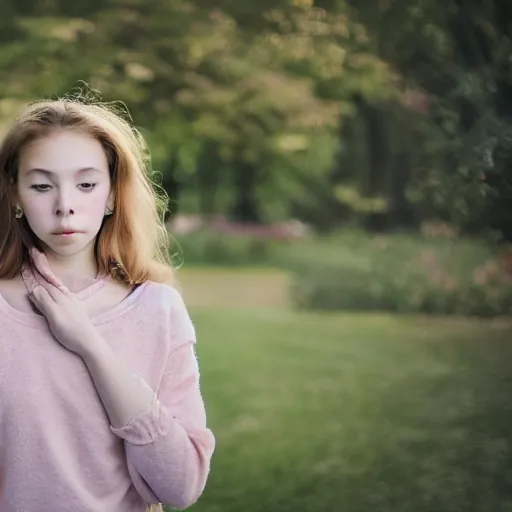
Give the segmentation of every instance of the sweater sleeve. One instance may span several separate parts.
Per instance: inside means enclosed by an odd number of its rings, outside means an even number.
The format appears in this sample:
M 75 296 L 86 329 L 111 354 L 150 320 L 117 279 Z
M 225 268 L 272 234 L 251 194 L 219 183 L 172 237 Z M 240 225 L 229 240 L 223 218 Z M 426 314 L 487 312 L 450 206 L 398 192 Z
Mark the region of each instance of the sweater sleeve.
M 163 503 L 179 509 L 185 509 L 195 503 L 202 493 L 206 484 L 215 443 L 214 434 L 207 428 L 205 410 L 199 386 L 199 369 L 195 351 L 195 331 L 180 295 L 172 316 L 172 347 L 158 391 L 154 394 L 151 406 L 147 411 L 134 418 L 125 426 L 118 429 L 111 427 L 112 432 L 124 440 L 128 467 L 132 480 L 138 492 L 147 503 Z

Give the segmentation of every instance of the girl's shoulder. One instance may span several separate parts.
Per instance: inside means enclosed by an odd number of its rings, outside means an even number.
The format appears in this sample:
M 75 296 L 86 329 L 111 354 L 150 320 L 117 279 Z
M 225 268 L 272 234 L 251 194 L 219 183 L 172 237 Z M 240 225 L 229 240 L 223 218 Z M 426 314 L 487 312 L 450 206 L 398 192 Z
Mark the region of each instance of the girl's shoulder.
M 147 280 L 140 286 L 144 288 L 144 293 L 140 294 L 140 300 L 145 303 L 152 306 L 153 309 L 158 310 L 164 310 L 178 312 L 176 313 L 183 312 L 186 308 L 184 300 L 181 291 L 177 288 L 168 284 L 155 282 L 150 280 Z
M 153 281 L 147 281 L 142 285 L 146 288 L 145 293 L 141 294 L 140 300 L 147 306 L 146 311 L 155 318 L 155 322 L 161 321 L 164 318 L 168 318 L 170 322 L 173 333 L 173 337 L 183 340 L 196 341 L 195 330 L 181 291 L 177 288 L 167 284 L 157 283 Z

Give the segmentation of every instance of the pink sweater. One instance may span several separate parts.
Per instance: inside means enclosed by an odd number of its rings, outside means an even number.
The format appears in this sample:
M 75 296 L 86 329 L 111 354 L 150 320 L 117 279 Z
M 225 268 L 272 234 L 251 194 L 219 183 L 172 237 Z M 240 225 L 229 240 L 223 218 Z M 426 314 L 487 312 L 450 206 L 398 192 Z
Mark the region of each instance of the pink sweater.
M 61 346 L 52 336 L 43 317 L 15 309 L 0 294 L 0 512 L 143 512 L 147 503 L 161 502 L 184 509 L 196 501 L 204 489 L 214 448 L 214 437 L 206 425 L 205 411 L 199 388 L 199 372 L 194 350 L 195 332 L 180 294 L 169 286 L 146 282 L 116 307 L 92 319 L 98 331 L 133 373 L 144 380 L 155 392 L 151 408 L 119 430 L 112 427 L 86 367 L 81 358 Z

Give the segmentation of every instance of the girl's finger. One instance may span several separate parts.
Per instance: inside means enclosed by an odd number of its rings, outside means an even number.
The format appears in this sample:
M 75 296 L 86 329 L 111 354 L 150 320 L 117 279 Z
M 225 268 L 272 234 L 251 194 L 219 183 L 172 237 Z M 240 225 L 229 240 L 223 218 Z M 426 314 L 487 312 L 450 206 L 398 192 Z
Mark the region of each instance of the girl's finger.
M 42 307 L 38 300 L 34 294 L 34 288 L 33 290 L 29 292 L 28 297 L 31 302 L 37 310 L 43 314 Z
M 53 284 L 44 282 L 40 286 L 48 295 L 54 302 L 58 302 L 59 300 L 62 296 L 62 291 L 54 285 Z
M 63 295 L 69 295 L 70 293 L 66 286 L 52 273 L 43 273 L 39 271 L 45 281 L 43 284 L 48 291 L 58 289 Z
M 44 279 L 57 288 L 63 293 L 69 295 L 69 291 L 59 278 L 53 274 L 49 266 L 45 255 L 41 252 L 34 248 L 30 249 L 30 254 L 31 258 L 35 265 L 38 271 Z
M 30 255 L 32 260 L 40 274 L 47 280 L 53 284 L 58 287 L 63 286 L 63 284 L 52 272 L 49 266 L 45 255 L 41 252 L 34 248 L 30 249 Z
M 29 296 L 31 300 L 42 313 L 46 316 L 55 301 L 47 290 L 41 285 L 36 285 L 33 289 Z
M 34 247 L 29 249 L 29 254 L 32 260 L 39 270 L 51 273 L 46 256 L 40 251 Z

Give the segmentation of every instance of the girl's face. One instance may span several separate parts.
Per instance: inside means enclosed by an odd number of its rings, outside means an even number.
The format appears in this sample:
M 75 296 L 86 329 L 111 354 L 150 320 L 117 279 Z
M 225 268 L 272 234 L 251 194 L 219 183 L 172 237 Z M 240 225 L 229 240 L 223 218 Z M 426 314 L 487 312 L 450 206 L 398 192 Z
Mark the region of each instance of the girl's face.
M 61 257 L 75 256 L 85 251 L 93 251 L 96 237 L 101 227 L 107 205 L 111 207 L 111 184 L 107 158 L 102 146 L 97 140 L 82 132 L 70 131 L 56 131 L 25 146 L 21 151 L 19 160 L 16 203 L 20 205 L 33 232 L 41 241 L 44 248 Z

